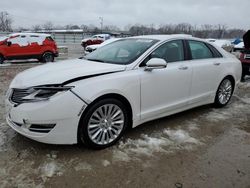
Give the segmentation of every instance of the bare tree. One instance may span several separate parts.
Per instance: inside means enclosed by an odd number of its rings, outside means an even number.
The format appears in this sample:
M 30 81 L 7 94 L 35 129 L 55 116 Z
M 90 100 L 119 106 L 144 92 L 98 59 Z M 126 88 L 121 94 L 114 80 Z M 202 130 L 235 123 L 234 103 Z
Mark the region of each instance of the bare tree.
M 101 30 L 106 31 L 119 31 L 120 29 L 120 28 L 114 25 L 107 25 L 103 26 L 103 29 Z
M 79 29 L 81 28 L 77 25 L 72 25 L 70 29 Z
M 76 29 L 80 29 L 81 28 L 77 25 L 67 24 L 69 25 L 65 25 L 65 29 L 68 30 Z
M 33 27 L 32 25 L 32 30 L 36 32 L 41 31 L 39 30 L 43 30 L 42 29 L 41 25 L 34 25 Z
M 29 31 L 29 28 L 20 26 L 16 29 L 15 30 L 19 32 Z
M 83 24 L 82 24 L 80 28 L 85 32 L 89 31 L 88 30 L 88 26 Z
M 43 25 L 43 29 L 47 31 L 51 31 L 54 27 L 52 22 L 49 21 L 44 24 Z
M 4 31 L 4 32 L 8 31 L 6 32 L 12 31 L 12 23 L 13 21 L 9 16 L 8 12 L 4 11 L 2 12 L 0 12 L 0 31 Z
M 201 38 L 218 38 L 216 39 L 225 38 L 235 38 L 242 37 L 242 36 L 245 32 L 244 30 L 238 29 L 228 29 L 226 25 L 220 24 L 216 25 L 206 24 L 200 26 L 194 25 L 192 25 L 188 23 L 182 23 L 178 24 L 163 24 L 161 25 L 156 29 L 154 25 L 149 25 L 149 26 L 137 24 L 133 25 L 128 25 L 124 28 L 132 35 L 136 35 L 157 34 L 188 34 Z
M 100 29 L 94 25 L 93 24 L 89 24 L 91 25 L 88 25 L 88 32 L 92 32 L 96 33 L 100 32 Z
M 224 38 L 225 33 L 227 29 L 227 26 L 226 25 L 218 24 L 217 29 L 218 27 L 217 32 L 218 32 L 217 37 L 217 38 L 221 39 L 219 38 Z
M 227 38 L 242 38 L 242 37 L 246 31 L 241 29 L 228 29 L 225 33 L 224 37 Z

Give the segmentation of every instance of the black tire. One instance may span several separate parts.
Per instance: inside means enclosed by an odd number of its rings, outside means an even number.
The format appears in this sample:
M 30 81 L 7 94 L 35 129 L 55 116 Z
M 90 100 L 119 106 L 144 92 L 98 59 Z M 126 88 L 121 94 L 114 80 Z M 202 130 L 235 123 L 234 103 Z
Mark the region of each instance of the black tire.
M 214 104 L 215 107 L 220 108 L 221 108 L 227 105 L 229 102 L 233 94 L 234 88 L 234 84 L 233 80 L 229 77 L 227 77 L 223 79 L 218 88 L 216 94 Z M 225 97 L 223 98 L 223 95 Z M 222 100 L 224 99 L 225 99 L 226 100 Z M 228 84 L 230 85 L 227 85 Z M 226 89 L 227 88 L 229 89 Z
M 241 82 L 245 82 L 245 78 L 246 74 L 243 72 L 242 71 Z
M 116 99 L 108 98 L 107 99 L 103 99 L 99 101 L 98 101 L 92 105 L 87 109 L 86 113 L 83 114 L 81 119 L 79 123 L 78 132 L 78 142 L 79 142 L 83 144 L 87 147 L 93 149 L 103 149 L 113 145 L 121 138 L 124 132 L 127 128 L 128 126 L 129 118 L 128 113 L 124 104 L 120 101 Z M 105 105 L 114 105 L 119 107 L 123 114 L 124 119 L 123 123 L 123 127 L 120 130 L 120 134 L 109 143 L 103 144 L 99 144 L 94 141 L 90 137 L 89 129 L 90 131 L 89 124 L 90 120 L 94 113 L 99 109 Z M 102 135 L 105 133 L 101 132 L 99 133 L 98 133 L 96 137 L 99 137 L 100 133 Z M 110 136 L 110 134 L 106 131 L 108 135 L 107 137 L 105 134 L 105 138 L 111 137 Z M 102 123 L 98 122 L 98 127 L 100 127 Z M 94 134 L 99 131 L 96 131 Z M 96 128 L 99 129 L 101 128 Z
M 54 62 L 54 54 L 50 52 L 45 52 L 42 56 L 42 61 L 43 63 L 50 62 Z
M 1 65 L 4 61 L 4 58 L 1 54 L 0 56 L 0 63 Z

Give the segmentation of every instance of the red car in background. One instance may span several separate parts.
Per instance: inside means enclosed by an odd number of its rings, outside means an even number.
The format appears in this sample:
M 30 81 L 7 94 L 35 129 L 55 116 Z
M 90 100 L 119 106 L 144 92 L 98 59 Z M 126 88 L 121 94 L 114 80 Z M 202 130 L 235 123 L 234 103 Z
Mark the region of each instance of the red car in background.
M 89 45 L 91 45 L 100 44 L 106 40 L 110 39 L 112 37 L 108 34 L 97 34 L 99 35 L 95 35 L 90 38 L 83 39 L 81 43 L 81 45 L 85 48 Z
M 243 82 L 246 75 L 250 75 L 250 30 L 246 32 L 243 37 L 244 44 L 244 48 L 241 53 L 240 58 L 240 60 L 242 64 L 242 80 Z
M 58 55 L 57 45 L 50 35 L 46 34 L 28 33 L 16 33 L 14 34 L 10 34 L 9 36 L 1 37 L 0 38 L 0 63 L 4 63 L 4 60 L 23 59 L 37 59 L 42 62 L 53 62 L 55 57 L 59 56 Z

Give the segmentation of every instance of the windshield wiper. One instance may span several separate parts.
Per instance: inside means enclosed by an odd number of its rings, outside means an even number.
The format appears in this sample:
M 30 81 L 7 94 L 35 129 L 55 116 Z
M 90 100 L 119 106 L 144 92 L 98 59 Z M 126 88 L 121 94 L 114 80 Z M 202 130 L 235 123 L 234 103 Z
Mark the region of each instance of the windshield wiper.
M 105 61 L 98 59 L 87 59 L 86 57 L 86 60 L 92 61 L 105 63 Z

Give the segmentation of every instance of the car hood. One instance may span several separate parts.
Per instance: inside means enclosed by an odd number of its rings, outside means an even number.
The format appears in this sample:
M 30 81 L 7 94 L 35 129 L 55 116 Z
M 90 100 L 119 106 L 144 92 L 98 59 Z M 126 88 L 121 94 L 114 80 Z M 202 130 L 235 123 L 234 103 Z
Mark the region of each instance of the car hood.
M 116 72 L 123 71 L 126 69 L 126 65 L 119 65 L 89 61 L 82 59 L 77 59 L 73 60 L 68 60 L 55 63 L 48 63 L 45 65 L 38 66 L 24 71 L 18 74 L 11 83 L 10 88 L 25 88 L 34 86 L 64 84 L 87 78 L 94 76 Z
M 248 30 L 243 36 L 244 46 L 246 49 L 250 49 L 250 30 Z
M 88 42 L 86 41 L 93 39 L 91 38 L 86 38 L 81 41 L 83 42 Z

